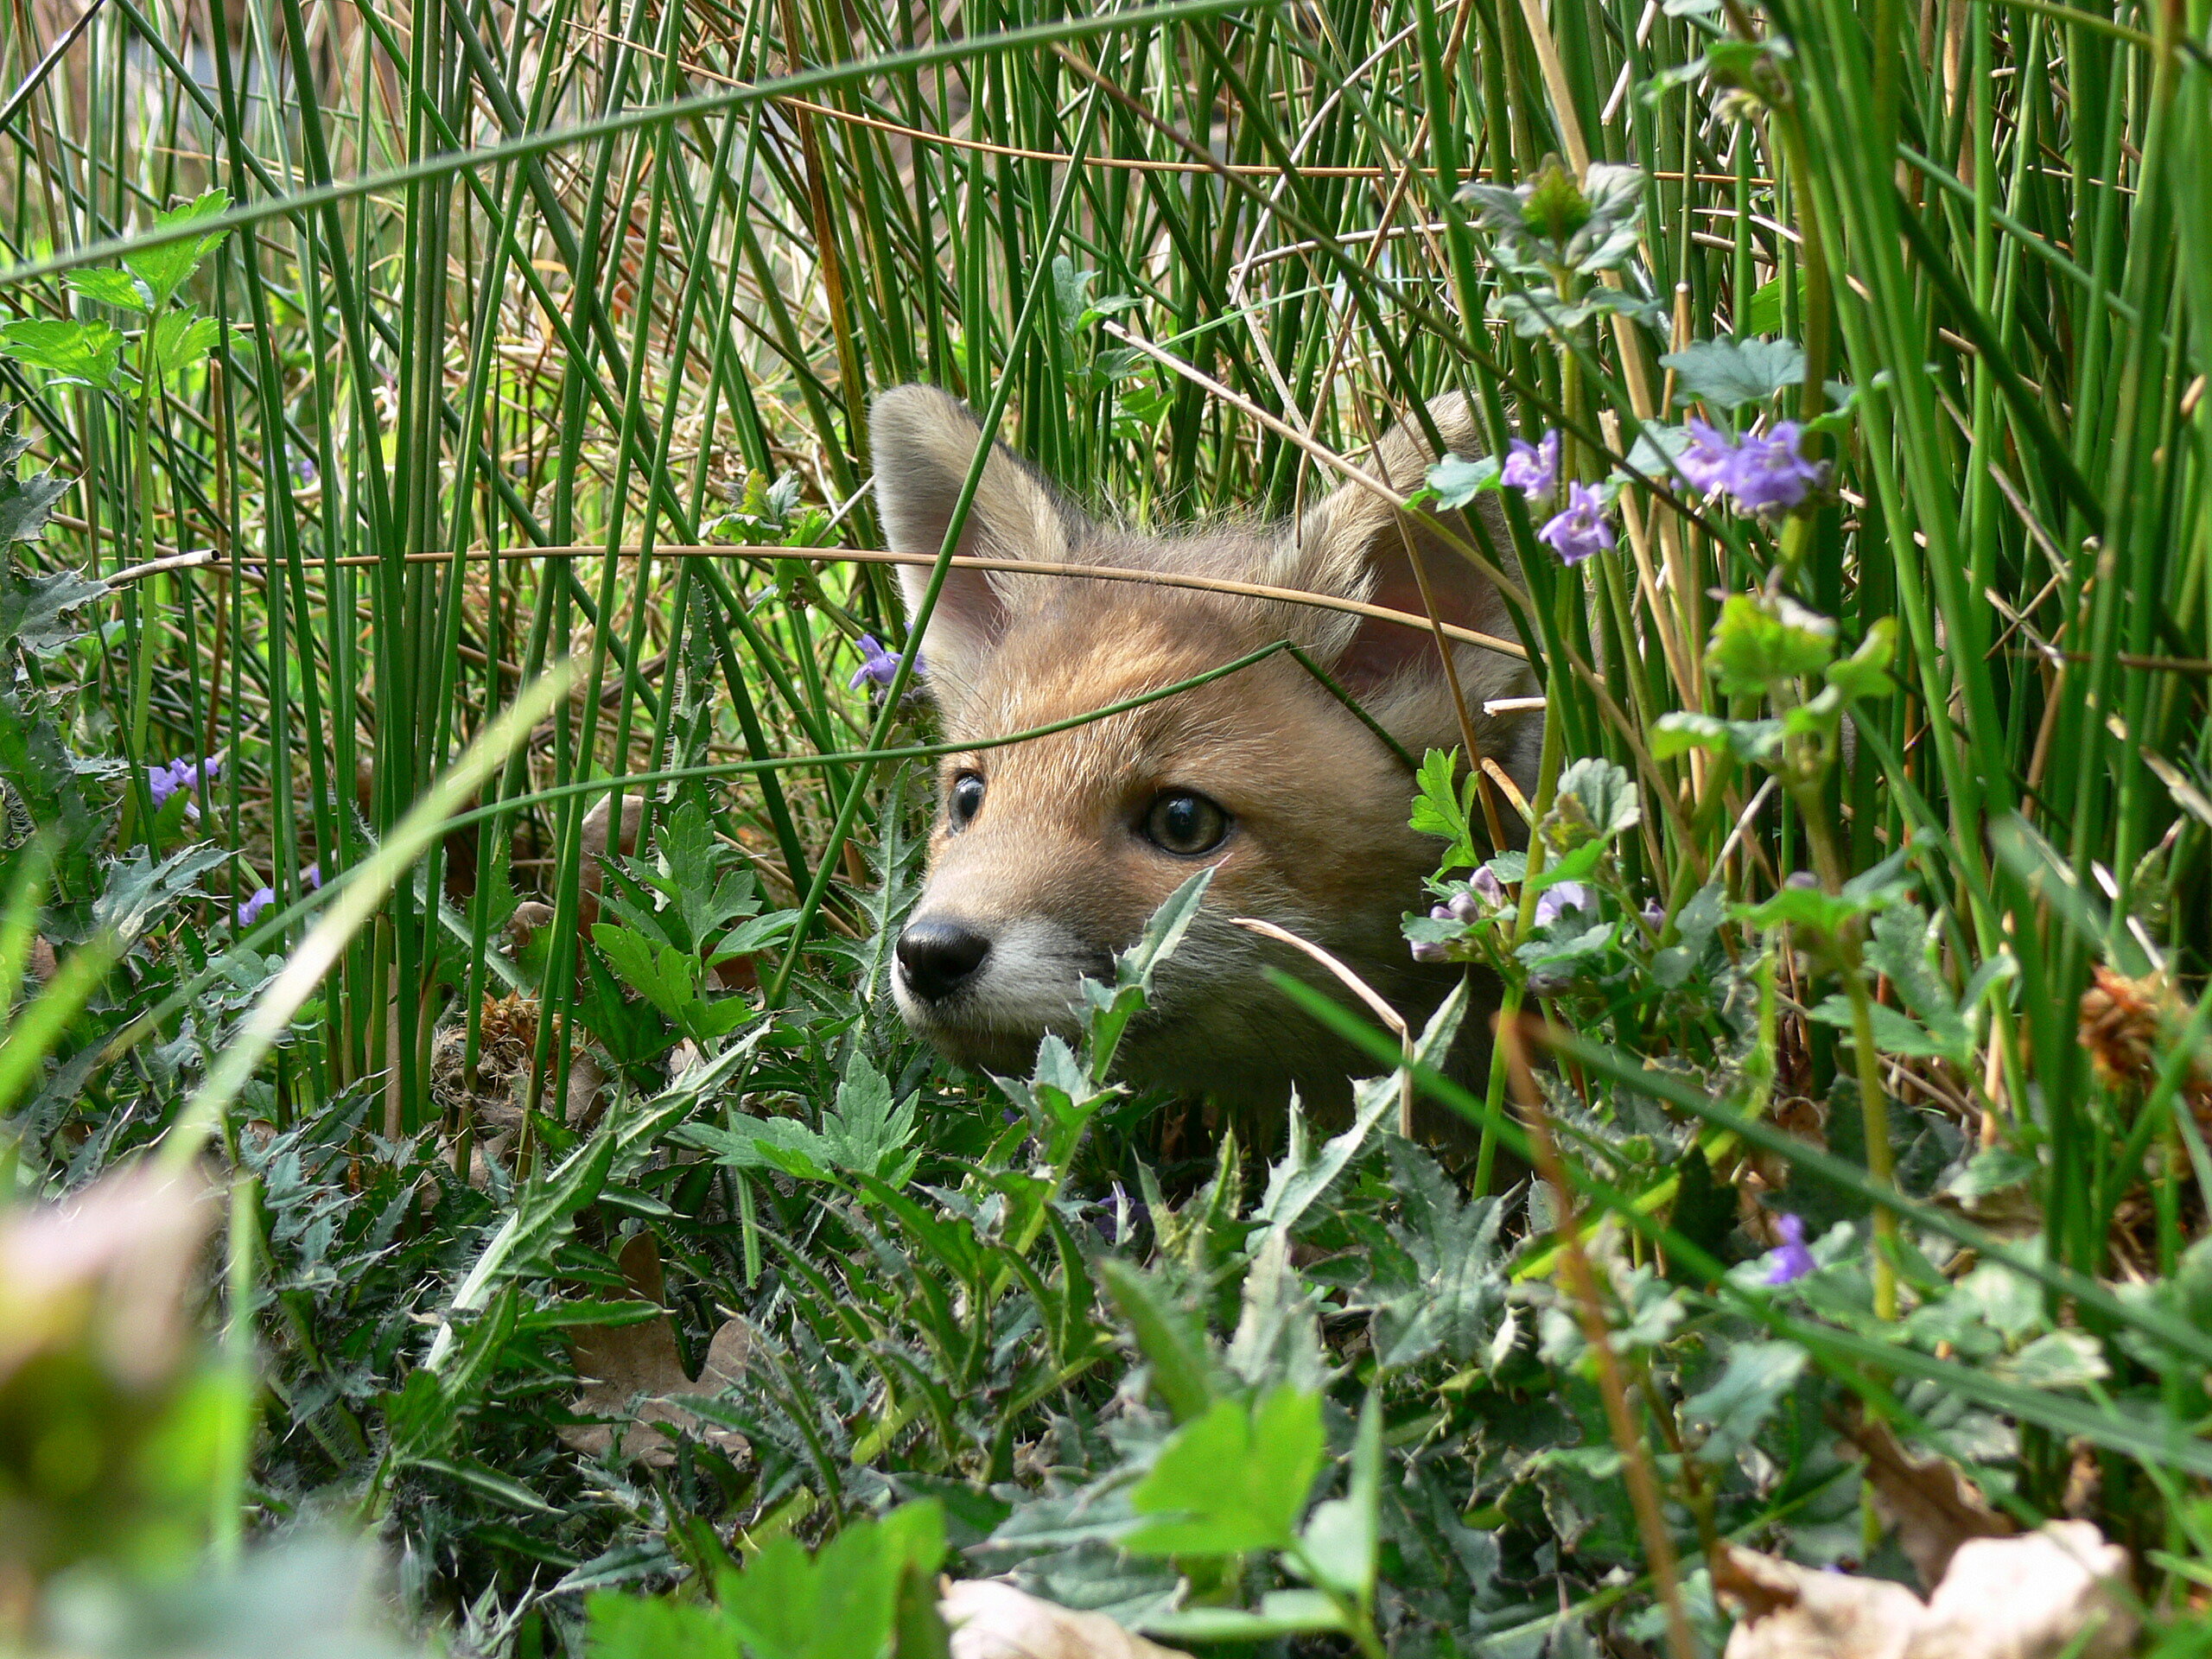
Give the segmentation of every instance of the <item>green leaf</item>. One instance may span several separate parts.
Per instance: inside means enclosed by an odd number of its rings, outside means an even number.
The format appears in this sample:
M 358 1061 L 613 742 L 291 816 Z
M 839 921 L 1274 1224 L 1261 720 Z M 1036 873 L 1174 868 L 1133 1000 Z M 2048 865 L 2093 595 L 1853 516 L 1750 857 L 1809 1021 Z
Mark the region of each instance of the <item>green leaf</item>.
M 1866 639 L 1852 656 L 1829 665 L 1825 671 L 1826 682 L 1846 701 L 1890 696 L 1898 689 L 1888 671 L 1894 658 L 1897 624 L 1895 618 L 1885 617 L 1870 625 Z
M 1745 326 L 1753 334 L 1777 334 L 1784 325 L 1783 276 L 1778 274 L 1754 291 L 1745 309 Z M 1796 295 L 1800 315 L 1803 309 L 1805 279 L 1803 269 L 1801 264 L 1796 270 Z
M 600 922 L 592 927 L 592 938 L 623 983 L 671 1020 L 678 1020 L 699 1000 L 698 987 L 701 967 L 696 956 L 669 944 L 659 944 L 632 929 Z
M 1343 1612 L 1325 1593 L 1307 1590 L 1282 1590 L 1265 1593 L 1256 1612 L 1226 1607 L 1195 1606 L 1143 1621 L 1147 1632 L 1177 1641 L 1249 1643 L 1306 1633 L 1339 1631 L 1347 1628 Z
M 1751 763 L 1763 763 L 1779 751 L 1784 727 L 1779 720 L 1732 721 L 1691 711 L 1672 711 L 1662 715 L 1652 728 L 1649 742 L 1655 759 L 1669 759 L 1698 747 Z
M 205 359 L 221 340 L 224 326 L 215 318 L 196 316 L 188 311 L 180 309 L 165 312 L 153 325 L 152 353 L 155 375 L 166 384 Z
M 224 239 L 225 231 L 207 235 L 186 238 L 124 256 L 124 264 L 146 285 L 154 310 L 163 307 L 207 254 Z M 227 193 L 219 188 L 207 192 L 186 207 L 156 213 L 154 228 L 163 229 L 187 225 L 220 214 L 231 206 Z
M 1833 660 L 1835 626 L 1782 594 L 1731 594 L 1714 628 L 1706 658 L 1709 671 L 1730 695 L 1765 695 L 1792 680 L 1820 674 Z
M 48 319 L 26 319 L 0 326 L 0 353 L 47 373 L 50 385 L 84 385 L 99 391 L 115 386 L 124 336 L 106 322 Z
M 832 1179 L 833 1157 L 823 1136 L 795 1118 L 757 1117 L 734 1112 L 728 1127 L 696 1123 L 684 1126 L 678 1138 L 715 1154 L 719 1163 L 737 1169 L 770 1168 L 803 1179 L 826 1180 Z
M 1660 362 L 1677 373 L 1677 404 L 1701 400 L 1717 410 L 1732 411 L 1746 404 L 1764 402 L 1783 389 L 1802 382 L 1806 359 L 1801 348 L 1789 340 L 1715 340 L 1697 342 L 1686 349 L 1662 356 Z
M 1461 1200 L 1457 1186 L 1428 1155 L 1401 1140 L 1387 1142 L 1392 1189 L 1402 1196 L 1405 1220 L 1389 1224 L 1411 1271 L 1378 1274 L 1372 1335 L 1376 1363 L 1387 1371 L 1400 1370 L 1440 1349 L 1456 1363 L 1463 1365 L 1485 1353 L 1508 1316 L 1507 1286 L 1497 1240 L 1507 1211 L 1504 1201 L 1493 1196 Z
M 589 1659 L 743 1659 L 737 1631 L 714 1605 L 600 1591 L 590 1596 L 586 1604 L 585 1650 Z
M 1110 1295 L 1122 1312 L 1152 1370 L 1153 1382 L 1178 1423 L 1186 1423 L 1207 1410 L 1212 1394 L 1204 1330 L 1186 1313 L 1161 1294 L 1158 1282 L 1126 1262 L 1109 1256 L 1101 1260 L 1098 1269 Z
M 1409 827 L 1418 833 L 1442 836 L 1450 843 L 1439 859 L 1440 868 L 1451 868 L 1471 864 L 1476 859 L 1468 802 L 1456 779 L 1460 760 L 1457 751 L 1429 750 L 1416 773 L 1417 791 L 1411 804 Z
M 1497 488 L 1501 467 L 1496 457 L 1486 456 L 1472 459 L 1451 454 L 1428 469 L 1426 480 L 1438 506 L 1449 511 L 1466 507 L 1479 493 Z
M 1382 1471 L 1382 1410 L 1379 1395 L 1370 1392 L 1363 1406 L 1352 1448 L 1345 1496 L 1317 1504 L 1301 1535 L 1300 1557 L 1319 1583 L 1365 1607 L 1373 1597 L 1376 1578 Z
M 2111 1370 L 2095 1338 L 2077 1329 L 2046 1332 L 2012 1356 L 1992 1361 L 1988 1368 L 1994 1375 L 2039 1389 L 2077 1389 L 2107 1379 Z
M 837 1090 L 835 1109 L 824 1115 L 821 1142 L 835 1167 L 874 1176 L 896 1188 L 909 1180 L 918 1160 L 918 1151 L 900 1156 L 912 1138 L 918 1095 L 911 1095 L 893 1109 L 892 1086 L 866 1058 L 855 1053 Z
M 1573 801 L 1583 822 L 1600 840 L 1607 840 L 1642 821 L 1638 788 L 1626 769 L 1603 758 L 1577 760 L 1560 775 L 1554 799 Z
M 142 314 L 151 308 L 151 296 L 142 283 L 128 272 L 111 267 L 65 272 L 64 281 L 73 290 L 94 302 Z
M 1682 1405 L 1685 1420 L 1705 1428 L 1706 1437 L 1697 1453 L 1700 1460 L 1716 1466 L 1732 1463 L 1739 1451 L 1751 1444 L 1773 1412 L 1796 1384 L 1809 1362 L 1808 1353 L 1796 1344 L 1783 1341 L 1755 1341 L 1738 1344 L 1730 1351 L 1724 1374 L 1709 1388 L 1687 1399 Z
M 1279 1387 L 1254 1405 L 1225 1397 L 1173 1434 L 1162 1446 L 1150 1471 L 1131 1493 L 1131 1507 L 1137 1515 L 1160 1517 L 1126 1535 L 1122 1547 L 1134 1554 L 1160 1555 L 1225 1555 L 1289 1546 L 1320 1463 L 1325 1446 L 1319 1393 Z
M 1953 1058 L 1953 1050 L 1944 1040 L 1907 1014 L 1881 1003 L 1870 1004 L 1870 1023 L 1875 1046 L 1881 1052 L 1899 1056 Z M 1850 1001 L 1843 994 L 1831 994 L 1810 1011 L 1810 1016 L 1820 1022 L 1847 1031 L 1853 1028 L 1853 1017 Z
M 1894 905 L 1877 916 L 1865 956 L 1870 966 L 1890 979 L 1902 1001 L 1917 1017 L 1935 1046 L 1934 1052 L 1964 1067 L 1972 1060 L 1972 1036 L 1960 1007 L 1937 969 L 1938 927 L 1910 901 Z
M 0 645 L 15 645 L 35 658 L 49 658 L 84 634 L 86 629 L 68 619 L 67 613 L 111 591 L 107 584 L 65 569 L 44 575 L 10 568 L 0 573 Z M 7 480 L 0 478 L 0 547 L 14 538 L 8 533 L 16 518 L 10 509 L 22 498 L 10 499 Z M 67 486 L 58 483 L 46 500 L 48 505 Z M 34 485 L 51 481 L 37 478 Z

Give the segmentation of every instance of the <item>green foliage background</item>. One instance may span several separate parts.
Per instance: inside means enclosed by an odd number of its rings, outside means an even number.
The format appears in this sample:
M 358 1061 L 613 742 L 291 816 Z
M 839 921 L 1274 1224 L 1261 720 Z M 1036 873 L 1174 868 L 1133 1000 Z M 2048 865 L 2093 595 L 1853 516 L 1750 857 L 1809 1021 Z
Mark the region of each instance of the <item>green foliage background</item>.
M 887 1607 L 933 1525 L 969 1564 L 1193 1638 L 1519 1652 L 1587 1624 L 1616 1640 L 1719 1637 L 1700 1556 L 1725 1535 L 1878 1566 L 1836 1422 L 1886 1419 L 2029 1522 L 2077 1497 L 2136 1553 L 2147 1608 L 2177 1611 L 2207 1572 L 2202 1130 L 2212 791 L 2212 494 L 2205 481 L 2212 164 L 2205 9 L 1988 0 L 1260 5 L 1212 0 L 1110 11 L 771 5 L 105 4 L 83 20 L 21 0 L 0 42 L 0 376 L 22 438 L 0 465 L 0 784 L 7 811 L 0 1092 L 14 1196 L 51 1198 L 164 1139 L 173 1163 L 207 1140 L 242 1182 L 226 1234 L 226 1376 L 203 1506 L 214 1543 L 343 1514 L 381 1529 L 409 1596 L 493 1651 L 579 1643 L 591 1592 L 709 1582 L 880 1511 Z M 1533 537 L 1542 515 L 1503 493 L 1553 738 L 1509 915 L 1412 925 L 1555 1021 L 1558 1065 L 1516 1092 L 1505 1054 L 1466 1109 L 1489 1124 L 1471 1195 L 1382 1128 L 1249 1152 L 1104 1081 L 1145 969 L 1133 958 L 1084 1046 L 996 1089 L 946 1072 L 903 1036 L 884 988 L 885 932 L 913 891 L 928 714 L 849 687 L 860 635 L 902 635 L 886 569 L 795 551 L 874 548 L 865 396 L 913 378 L 952 387 L 1077 494 L 1146 524 L 1295 507 L 1330 483 L 1311 451 L 1352 452 L 1441 390 L 1471 394 L 1491 451 L 1561 428 L 1571 475 L 1615 485 L 1620 549 L 1570 571 Z M 696 1395 L 665 1459 L 574 1448 L 587 1333 L 664 1332 L 689 1389 L 732 1315 L 750 1344 L 740 1387 Z M 1669 473 L 1688 412 L 1725 424 L 1796 418 L 1831 486 L 1787 519 L 1731 516 Z M 1590 1248 L 1682 1579 L 1657 1582 L 1554 1236 L 1567 1190 L 1611 1221 Z M 1207 1521 L 1175 1471 L 1254 1437 L 1334 1452 L 1315 1492 L 1301 1450 Z M 1527 1090 L 1539 1090 L 1566 1161 L 1560 1186 L 1489 1192 Z M 1763 1201 L 1804 1218 L 1821 1269 L 1770 1295 Z M 601 868 L 587 818 L 616 793 L 644 809 L 632 861 Z M 1430 772 L 1423 810 L 1480 851 L 1477 804 Z M 156 802 L 149 770 L 220 755 L 211 780 Z M 506 709 L 441 807 L 417 803 Z M 1541 895 L 1572 880 L 1592 896 L 1539 922 Z M 1471 468 L 1434 480 L 1447 500 L 1497 485 Z M 664 1279 L 625 1273 L 649 1234 Z

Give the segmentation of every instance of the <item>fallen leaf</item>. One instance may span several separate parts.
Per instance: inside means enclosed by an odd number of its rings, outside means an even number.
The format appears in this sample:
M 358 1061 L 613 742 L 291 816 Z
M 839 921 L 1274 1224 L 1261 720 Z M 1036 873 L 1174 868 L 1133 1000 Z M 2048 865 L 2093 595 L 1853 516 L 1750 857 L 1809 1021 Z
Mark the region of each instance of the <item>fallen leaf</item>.
M 1725 1604 L 1742 1611 L 1726 1644 L 1724 1659 L 1904 1659 L 1926 1608 L 1908 1588 L 1892 1582 L 1821 1571 L 1725 1544 L 1713 1560 L 1713 1587 Z
M 667 1402 L 667 1395 L 716 1393 L 734 1385 L 744 1373 L 750 1339 L 745 1327 L 734 1320 L 724 1323 L 713 1336 L 699 1376 L 695 1379 L 683 1368 L 673 1326 L 664 1315 L 635 1325 L 578 1326 L 569 1338 L 570 1352 L 583 1387 L 570 1406 L 578 1417 L 632 1418 L 621 1432 L 620 1456 L 664 1467 L 674 1461 L 674 1444 L 655 1424 L 664 1425 L 733 1453 L 743 1451 L 743 1438 L 732 1431 L 702 1424 L 695 1414 Z M 616 1259 L 636 1299 L 664 1306 L 664 1282 L 657 1237 L 643 1230 L 626 1243 Z M 614 1442 L 615 1426 L 607 1422 L 563 1426 L 558 1432 L 566 1444 L 589 1457 L 601 1457 Z
M 56 1203 L 15 1207 L 0 1220 L 0 1384 L 39 1353 L 87 1342 L 117 1380 L 130 1389 L 150 1389 L 168 1382 L 195 1331 L 188 1294 L 198 1270 L 200 1244 L 216 1214 L 216 1191 L 201 1168 L 171 1174 L 143 1162 L 118 1169 Z
M 2010 1537 L 2018 1530 L 2010 1520 L 1992 1509 L 1957 1465 L 1940 1457 L 1916 1458 L 1908 1453 L 1885 1423 L 1863 1418 L 1845 1429 L 1847 1440 L 1864 1459 L 1877 1512 L 1885 1524 L 1896 1528 L 1900 1548 L 1911 1563 L 1925 1591 L 1942 1581 L 1955 1551 L 1969 1540 Z
M 2021 1537 L 1969 1539 L 1956 1546 L 1948 1571 L 1927 1604 L 1897 1583 L 1813 1568 L 1726 1545 L 1713 1562 L 1714 1590 L 1738 1620 L 1726 1644 L 1724 1659 L 2119 1659 L 2132 1645 L 2139 1624 L 2126 1601 L 2127 1555 L 2088 1522 L 2061 1520 Z
M 1103 1614 L 1072 1611 L 1030 1595 L 1001 1580 L 981 1580 L 944 1583 L 938 1611 L 951 1630 L 950 1659 L 1188 1659 L 1181 1651 L 1163 1648 L 1128 1631 Z
M 1910 1659 L 2040 1659 L 2065 1651 L 2074 1659 L 2117 1659 L 2133 1645 L 2139 1623 L 2129 1605 L 2126 1550 L 2106 1541 L 2093 1522 L 2058 1520 L 2016 1539 L 1972 1541 L 1961 1545 L 1929 1602 Z

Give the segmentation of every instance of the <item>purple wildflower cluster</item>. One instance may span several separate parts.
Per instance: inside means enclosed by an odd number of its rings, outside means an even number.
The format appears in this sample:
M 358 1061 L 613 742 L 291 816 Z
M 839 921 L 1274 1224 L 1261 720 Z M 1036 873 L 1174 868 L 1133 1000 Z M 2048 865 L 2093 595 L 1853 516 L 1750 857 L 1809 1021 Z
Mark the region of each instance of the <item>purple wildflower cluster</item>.
M 1784 512 L 1798 506 L 1825 480 L 1826 465 L 1807 459 L 1800 450 L 1803 430 L 1797 422 L 1779 422 L 1764 435 L 1748 435 L 1738 439 L 1694 416 L 1686 423 L 1693 440 L 1677 461 L 1682 474 L 1701 493 L 1732 496 L 1741 511 L 1751 513 Z
M 181 759 L 164 766 L 147 767 L 148 789 L 153 805 L 157 811 L 180 790 L 197 793 L 213 785 L 223 764 L 223 757 L 219 753 L 202 760 Z M 197 803 L 187 803 L 186 816 L 195 818 L 200 815 Z
M 1556 489 L 1561 441 L 1557 430 L 1548 430 L 1536 445 L 1517 438 L 1511 441 L 1509 454 L 1499 474 L 1501 483 L 1521 491 L 1533 502 L 1549 499 Z
M 1570 911 L 1588 912 L 1594 908 L 1594 896 L 1591 888 L 1585 883 L 1571 880 L 1557 883 L 1539 895 L 1534 915 L 1534 925 L 1543 927 L 1555 922 Z
M 1469 925 L 1508 906 L 1512 899 L 1497 876 L 1486 867 L 1478 868 L 1469 881 L 1469 890 L 1454 894 L 1448 901 L 1431 906 L 1430 918 Z M 1570 912 L 1593 911 L 1596 897 L 1589 885 L 1569 880 L 1550 887 L 1538 896 L 1533 919 L 1536 926 L 1548 925 Z M 1409 946 L 1415 961 L 1439 962 L 1449 959 L 1450 945 L 1440 941 L 1416 941 Z
M 1570 567 L 1617 544 L 1614 532 L 1605 516 L 1607 500 L 1599 490 L 1579 481 L 1568 484 L 1565 505 L 1539 529 L 1536 535 Z M 1560 434 L 1551 429 L 1535 444 L 1515 438 L 1499 474 L 1501 483 L 1521 491 L 1532 505 L 1549 505 L 1554 501 L 1560 483 Z
M 1593 487 L 1578 482 L 1570 486 L 1567 508 L 1550 519 L 1537 532 L 1538 538 L 1551 547 L 1563 563 L 1573 567 L 1601 550 L 1611 550 L 1617 544 L 1614 532 L 1605 516 L 1606 503 L 1603 496 Z
M 888 689 L 895 678 L 899 660 L 899 653 L 886 649 L 872 634 L 862 634 L 855 643 L 864 660 L 849 678 L 849 689 L 857 690 L 867 683 Z M 925 664 L 918 654 L 914 666 L 915 676 L 926 674 Z

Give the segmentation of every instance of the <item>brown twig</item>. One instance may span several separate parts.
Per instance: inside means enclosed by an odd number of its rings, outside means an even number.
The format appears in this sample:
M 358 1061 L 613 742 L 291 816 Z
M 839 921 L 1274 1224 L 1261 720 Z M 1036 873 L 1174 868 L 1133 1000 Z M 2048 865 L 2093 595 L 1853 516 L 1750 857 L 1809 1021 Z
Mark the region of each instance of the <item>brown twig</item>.
M 1521 1020 L 1500 1020 L 1497 1036 L 1507 1050 L 1510 1074 L 1539 1175 L 1552 1190 L 1560 1217 L 1556 1235 L 1560 1266 L 1592 1357 L 1611 1434 L 1621 1456 L 1635 1518 L 1646 1550 L 1654 1587 L 1665 1612 L 1671 1659 L 1699 1659 L 1681 1597 L 1678 1559 L 1665 1524 L 1657 1479 L 1630 1409 L 1625 1373 L 1611 1344 L 1607 1319 L 1592 1269 L 1580 1243 L 1580 1219 L 1545 1109 L 1527 1061 Z

